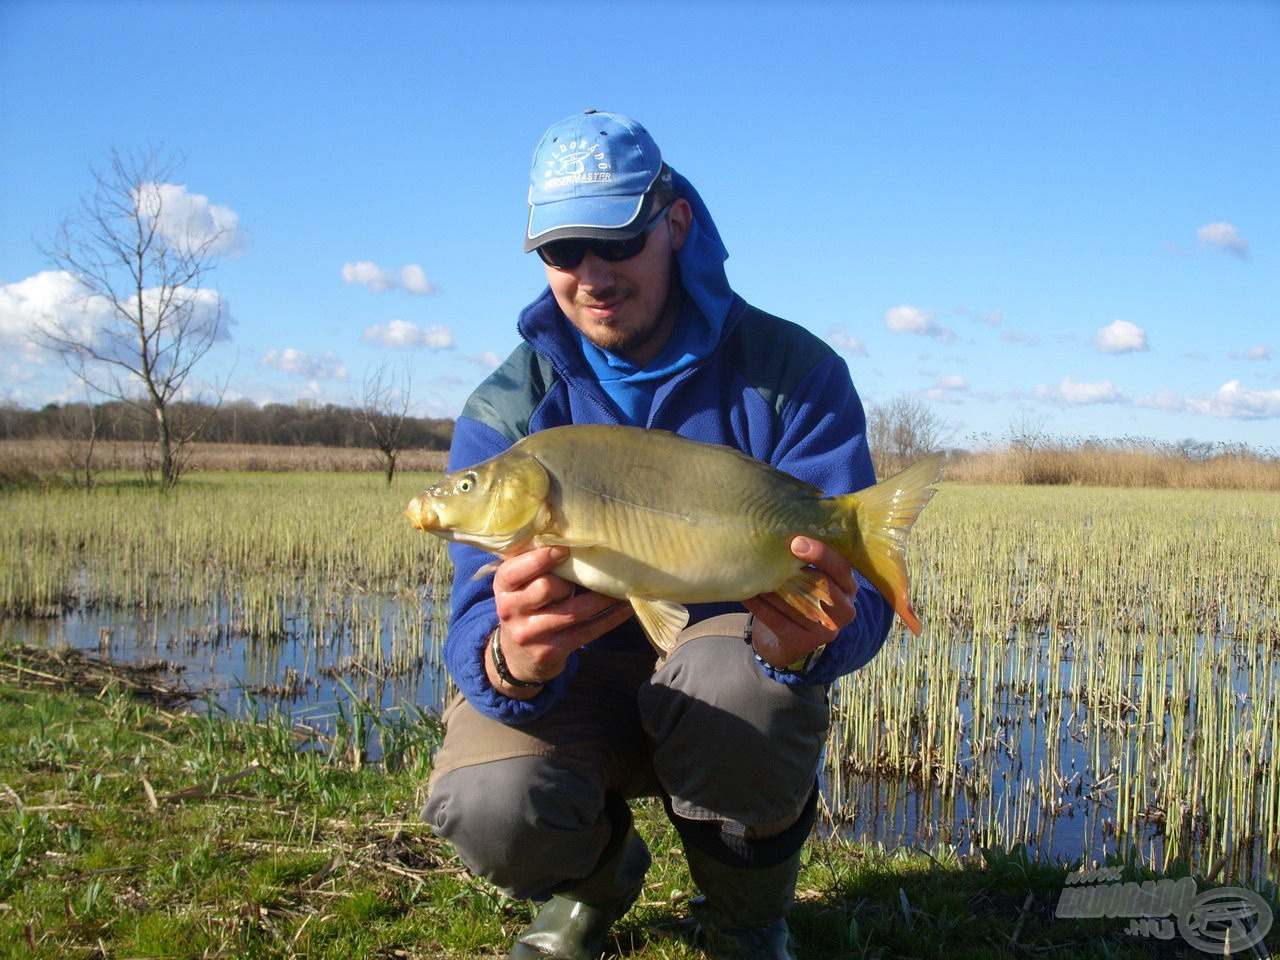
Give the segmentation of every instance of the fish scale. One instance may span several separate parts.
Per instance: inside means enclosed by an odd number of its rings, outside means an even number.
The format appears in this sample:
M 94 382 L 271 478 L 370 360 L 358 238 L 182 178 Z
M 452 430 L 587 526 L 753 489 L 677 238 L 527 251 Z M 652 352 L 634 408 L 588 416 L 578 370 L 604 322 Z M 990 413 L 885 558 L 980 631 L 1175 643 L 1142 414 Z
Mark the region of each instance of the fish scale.
M 689 440 L 671 433 L 625 426 L 569 425 L 533 433 L 484 463 L 449 474 L 411 502 L 407 514 L 417 528 L 506 557 L 540 546 L 562 545 L 569 556 L 554 572 L 591 590 L 630 601 L 651 643 L 665 655 L 688 620 L 686 604 L 743 600 L 773 592 L 814 621 L 835 627 L 822 606 L 831 599 L 825 578 L 808 569 L 791 553 L 790 542 L 799 534 L 830 544 L 886 597 L 913 632 L 921 629 L 910 603 L 904 552 L 906 533 L 931 496 L 943 460 L 938 453 L 881 483 L 854 494 L 825 497 L 821 490 L 732 448 Z

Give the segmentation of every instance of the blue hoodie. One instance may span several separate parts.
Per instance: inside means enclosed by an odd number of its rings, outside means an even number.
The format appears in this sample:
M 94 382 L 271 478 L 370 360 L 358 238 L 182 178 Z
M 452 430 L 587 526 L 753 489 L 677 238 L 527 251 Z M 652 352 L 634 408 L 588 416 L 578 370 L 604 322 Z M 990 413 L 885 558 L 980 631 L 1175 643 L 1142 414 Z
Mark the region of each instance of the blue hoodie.
M 678 332 L 652 363 L 640 369 L 585 343 L 560 310 L 549 287 L 521 313 L 517 327 L 524 343 L 473 392 L 456 424 L 449 470 L 461 469 L 497 455 L 523 436 L 549 427 L 572 423 L 630 423 L 674 432 L 693 439 L 732 446 L 835 495 L 860 490 L 876 482 L 864 431 L 865 415 L 843 359 L 806 329 L 753 308 L 732 292 L 723 268 L 727 253 L 707 209 L 689 181 L 675 173 L 675 193 L 689 201 L 694 213 L 688 237 L 676 257 L 686 297 Z M 532 699 L 517 702 L 492 689 L 485 670 L 486 642 L 498 623 L 490 576 L 473 580 L 476 571 L 494 558 L 475 548 L 450 543 L 455 570 L 450 628 L 445 647 L 445 664 L 461 692 L 483 714 L 510 724 L 531 721 L 559 702 L 577 665 L 572 655 L 565 670 Z M 866 664 L 884 644 L 893 612 L 875 588 L 859 576 L 855 621 L 844 629 L 808 673 L 800 677 L 761 667 L 780 682 L 827 683 Z M 594 642 L 599 648 L 648 649 L 642 634 L 631 623 Z M 743 607 L 737 603 L 692 606 L 691 622 Z

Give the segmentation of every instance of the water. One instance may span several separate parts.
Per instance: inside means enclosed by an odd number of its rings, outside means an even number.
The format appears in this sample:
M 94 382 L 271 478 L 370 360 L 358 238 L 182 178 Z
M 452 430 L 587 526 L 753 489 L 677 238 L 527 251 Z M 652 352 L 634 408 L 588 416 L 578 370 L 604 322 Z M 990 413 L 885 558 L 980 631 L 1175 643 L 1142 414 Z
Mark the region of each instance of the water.
M 1104 703 L 1090 693 L 1097 668 L 1090 651 L 1097 638 L 1020 634 L 995 653 L 968 640 L 955 644 L 949 668 L 934 667 L 917 690 L 909 746 L 923 759 L 912 769 L 877 770 L 858 763 L 871 755 L 838 721 L 824 777 L 824 827 L 862 841 L 974 853 L 980 848 L 1024 843 L 1038 857 L 1085 863 L 1135 851 L 1141 861 L 1165 870 L 1179 856 L 1203 872 L 1221 855 L 1228 861 L 1220 879 L 1276 879 L 1279 841 L 1259 812 L 1280 800 L 1257 793 L 1235 799 L 1242 809 L 1224 809 L 1211 796 L 1200 805 L 1200 815 L 1172 824 L 1153 816 L 1159 771 L 1143 766 L 1152 750 L 1174 765 L 1191 749 L 1169 716 L 1154 717 L 1141 706 L 1156 694 L 1181 696 L 1183 665 L 1155 653 L 1132 669 L 1132 702 Z M 452 692 L 437 655 L 445 627 L 443 601 L 428 590 L 400 601 L 364 595 L 325 611 L 294 607 L 285 613 L 286 629 L 266 640 L 239 632 L 234 607 L 214 604 L 146 618 L 119 612 L 79 612 L 52 620 L 0 622 L 0 638 L 38 645 L 75 648 L 125 661 L 160 660 L 219 707 L 244 716 L 275 710 L 326 735 L 356 702 L 385 713 L 420 707 L 437 714 Z M 1261 645 L 1238 651 L 1218 637 L 1197 653 L 1212 659 L 1228 649 L 1220 680 L 1230 692 L 1225 710 L 1246 710 L 1259 690 L 1280 691 L 1280 655 Z M 835 692 L 836 699 L 863 697 L 909 662 L 908 639 L 900 637 Z M 1260 771 L 1279 761 L 1268 739 L 1254 759 Z M 953 725 L 950 753 L 941 743 L 947 722 Z M 370 760 L 378 759 L 377 742 L 366 743 Z
M 932 642 L 945 652 L 921 652 L 930 642 L 897 635 L 870 665 L 838 686 L 836 696 L 862 709 L 855 719 L 837 720 L 826 793 L 838 829 L 889 845 L 948 846 L 973 854 L 981 847 L 1025 844 L 1033 855 L 1086 864 L 1120 854 L 1165 871 L 1181 863 L 1206 874 L 1221 860 L 1220 877 L 1276 881 L 1280 858 L 1275 737 L 1280 684 L 1280 651 L 1271 645 L 1200 636 L 1192 646 L 1163 637 L 1063 634 L 1018 629 L 1002 644 L 976 646 L 972 638 Z M 900 674 L 912 675 L 926 659 L 928 683 L 892 685 Z M 881 743 L 905 725 L 908 740 L 884 751 Z
M 54 619 L 0 621 L 0 639 L 57 649 L 70 648 L 129 663 L 163 661 L 170 672 L 202 696 L 200 701 L 238 716 L 261 717 L 270 712 L 281 713 L 324 736 L 334 735 L 338 721 L 357 703 L 385 713 L 421 707 L 435 713 L 451 694 L 450 682 L 434 652 L 444 628 L 443 611 L 427 592 L 409 602 L 357 598 L 349 602 L 364 609 L 335 612 L 322 616 L 296 609 L 287 616 L 288 630 L 271 638 L 244 636 L 235 626 L 235 611 L 221 604 L 193 605 L 183 610 L 140 617 L 121 612 L 76 612 Z M 365 746 L 369 760 L 377 761 L 380 747 L 374 737 Z M 424 622 L 431 641 L 420 642 Z

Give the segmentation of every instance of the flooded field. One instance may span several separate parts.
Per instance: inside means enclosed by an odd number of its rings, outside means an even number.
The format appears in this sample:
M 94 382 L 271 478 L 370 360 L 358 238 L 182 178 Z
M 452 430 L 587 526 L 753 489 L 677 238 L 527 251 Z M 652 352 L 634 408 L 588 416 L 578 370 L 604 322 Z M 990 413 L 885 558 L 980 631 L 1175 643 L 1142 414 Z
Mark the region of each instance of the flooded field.
M 1204 873 L 1222 860 L 1222 877 L 1278 879 L 1280 861 L 1280 494 L 1005 487 L 946 484 L 914 532 L 910 558 L 924 634 L 917 640 L 898 627 L 877 659 L 833 690 L 836 712 L 825 777 L 825 827 L 891 845 L 976 847 L 1025 843 L 1042 856 L 1089 860 L 1127 852 L 1162 870 L 1180 858 Z M 283 710 L 314 730 L 332 730 L 357 716 L 409 722 L 437 709 L 448 694 L 438 657 L 447 608 L 448 565 L 439 541 L 410 532 L 400 513 L 426 477 L 402 476 L 391 489 L 371 475 L 201 474 L 166 498 L 136 487 L 12 492 L 0 496 L 0 639 L 86 649 L 125 659 L 165 659 L 226 710 Z M 370 722 L 363 745 L 376 760 L 379 724 Z

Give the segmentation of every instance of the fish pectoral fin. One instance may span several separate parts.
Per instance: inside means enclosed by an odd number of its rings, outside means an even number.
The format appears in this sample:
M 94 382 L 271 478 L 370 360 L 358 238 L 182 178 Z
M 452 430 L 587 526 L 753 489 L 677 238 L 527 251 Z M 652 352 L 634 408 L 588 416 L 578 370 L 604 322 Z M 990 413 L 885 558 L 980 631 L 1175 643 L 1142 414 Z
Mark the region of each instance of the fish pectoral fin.
M 824 605 L 832 605 L 832 599 L 826 578 L 808 568 L 803 568 L 774 591 L 791 606 L 809 619 L 833 630 L 836 626 L 824 609 Z
M 499 558 L 485 564 L 478 568 L 471 578 L 473 580 L 479 580 L 491 574 L 495 573 L 503 561 Z
M 538 547 L 563 546 L 572 549 L 581 549 L 604 546 L 607 541 L 588 541 L 555 535 L 540 534 L 534 538 L 534 545 Z
M 668 601 L 647 599 L 634 596 L 628 598 L 647 637 L 658 653 L 664 659 L 674 648 L 677 637 L 688 623 L 689 615 L 687 608 L 680 604 Z

